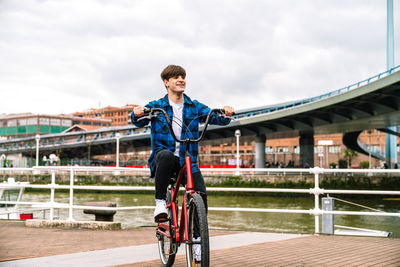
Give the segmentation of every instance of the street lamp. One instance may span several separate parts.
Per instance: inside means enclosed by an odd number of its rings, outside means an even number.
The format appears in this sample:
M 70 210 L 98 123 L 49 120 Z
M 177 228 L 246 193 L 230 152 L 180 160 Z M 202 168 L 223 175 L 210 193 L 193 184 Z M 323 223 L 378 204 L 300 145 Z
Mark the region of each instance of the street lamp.
M 240 159 L 239 150 L 239 139 L 241 135 L 241 132 L 238 128 L 235 132 L 236 139 L 237 143 L 237 147 L 236 162 L 236 175 L 240 175 L 239 168 L 239 157 Z
M 40 136 L 38 133 L 35 137 L 36 143 L 36 167 L 40 166 L 39 165 L 39 146 Z
M 115 138 L 116 136 L 116 167 L 119 167 L 119 141 L 121 137 L 120 133 L 118 133 L 120 132 L 116 133 Z
M 3 153 L 0 157 L 0 165 L 1 163 L 0 168 L 4 167 L 5 163 L 4 165 L 4 160 L 6 159 L 6 155 L 4 154 Z
M 371 166 L 371 155 L 372 151 L 370 150 L 372 150 L 371 145 L 371 138 L 372 130 L 370 129 L 368 129 L 367 132 L 369 136 L 369 169 L 373 168 Z

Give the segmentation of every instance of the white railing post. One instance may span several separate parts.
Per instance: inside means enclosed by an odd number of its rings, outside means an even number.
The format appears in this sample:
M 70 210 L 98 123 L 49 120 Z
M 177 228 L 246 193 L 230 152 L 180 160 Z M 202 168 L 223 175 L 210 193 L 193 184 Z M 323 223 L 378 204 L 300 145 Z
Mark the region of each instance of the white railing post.
M 323 190 L 319 188 L 319 174 L 322 174 L 324 171 L 324 169 L 317 167 L 313 167 L 310 172 L 314 174 L 314 187 L 315 188 L 311 189 L 311 193 L 314 194 L 314 209 L 312 213 L 313 213 L 315 222 L 315 234 L 319 234 L 319 217 L 321 213 L 321 211 L 319 208 L 319 196 L 322 192 L 323 194 Z
M 319 194 L 315 192 L 314 191 L 315 207 L 315 212 L 318 212 L 319 210 Z M 315 219 L 315 233 L 318 234 L 319 232 L 319 214 L 316 214 L 314 215 Z M 317 173 L 315 173 L 315 183 L 314 190 L 318 190 L 319 188 L 319 174 Z
M 51 205 L 50 212 L 50 218 L 48 219 L 53 220 L 54 218 L 54 208 L 53 206 L 55 202 L 54 200 L 55 192 L 55 173 L 54 169 L 51 173 L 51 188 L 50 205 Z
M 74 171 L 72 167 L 70 170 L 70 192 L 69 209 L 69 215 L 68 220 L 70 221 L 74 221 L 73 216 L 73 195 L 74 177 Z

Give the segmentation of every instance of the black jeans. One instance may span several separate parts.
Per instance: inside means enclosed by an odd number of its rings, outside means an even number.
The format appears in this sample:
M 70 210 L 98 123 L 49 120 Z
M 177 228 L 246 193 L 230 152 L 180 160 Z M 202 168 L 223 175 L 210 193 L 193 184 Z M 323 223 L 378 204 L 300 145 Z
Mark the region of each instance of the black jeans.
M 180 168 L 179 157 L 176 157 L 173 152 L 166 149 L 157 153 L 155 160 L 155 199 L 166 199 L 166 194 L 170 179 L 171 178 L 176 177 L 179 173 Z M 194 190 L 199 192 L 203 200 L 205 205 L 206 211 L 208 210 L 206 188 L 203 177 L 200 171 L 193 174 L 193 178 Z M 182 184 L 186 186 L 186 175 L 182 180 Z

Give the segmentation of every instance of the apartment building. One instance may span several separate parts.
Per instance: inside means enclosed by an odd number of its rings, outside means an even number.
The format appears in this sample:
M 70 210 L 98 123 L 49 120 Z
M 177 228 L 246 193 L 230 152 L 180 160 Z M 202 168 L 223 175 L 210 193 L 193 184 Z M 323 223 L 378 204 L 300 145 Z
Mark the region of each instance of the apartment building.
M 109 106 L 102 108 L 97 109 L 93 108 L 87 110 L 83 112 L 75 112 L 73 115 L 78 117 L 95 118 L 109 119 L 112 121 L 111 125 L 114 126 L 124 126 L 129 124 L 130 118 L 130 114 L 136 105 L 128 104 L 122 107 L 115 107 Z

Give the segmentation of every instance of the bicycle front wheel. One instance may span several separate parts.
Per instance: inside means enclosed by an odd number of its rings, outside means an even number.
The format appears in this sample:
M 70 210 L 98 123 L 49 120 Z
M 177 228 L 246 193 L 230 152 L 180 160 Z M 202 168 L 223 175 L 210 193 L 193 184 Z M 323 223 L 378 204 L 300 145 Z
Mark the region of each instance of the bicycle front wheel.
M 173 219 L 172 206 L 168 210 L 168 217 L 166 221 L 162 223 L 163 227 L 159 225 L 158 229 L 164 233 L 157 233 L 158 243 L 158 249 L 160 257 L 161 262 L 163 267 L 168 267 L 172 266 L 175 260 L 177 249 L 177 245 L 174 240 L 175 234 L 173 226 Z M 171 194 L 168 189 L 166 202 L 167 204 L 171 203 Z
M 208 267 L 210 259 L 209 254 L 209 237 L 207 217 L 205 206 L 203 200 L 199 194 L 195 193 L 190 197 L 189 203 L 188 214 L 188 220 L 189 232 L 188 241 L 186 244 L 186 259 L 188 267 L 199 266 L 204 267 Z

